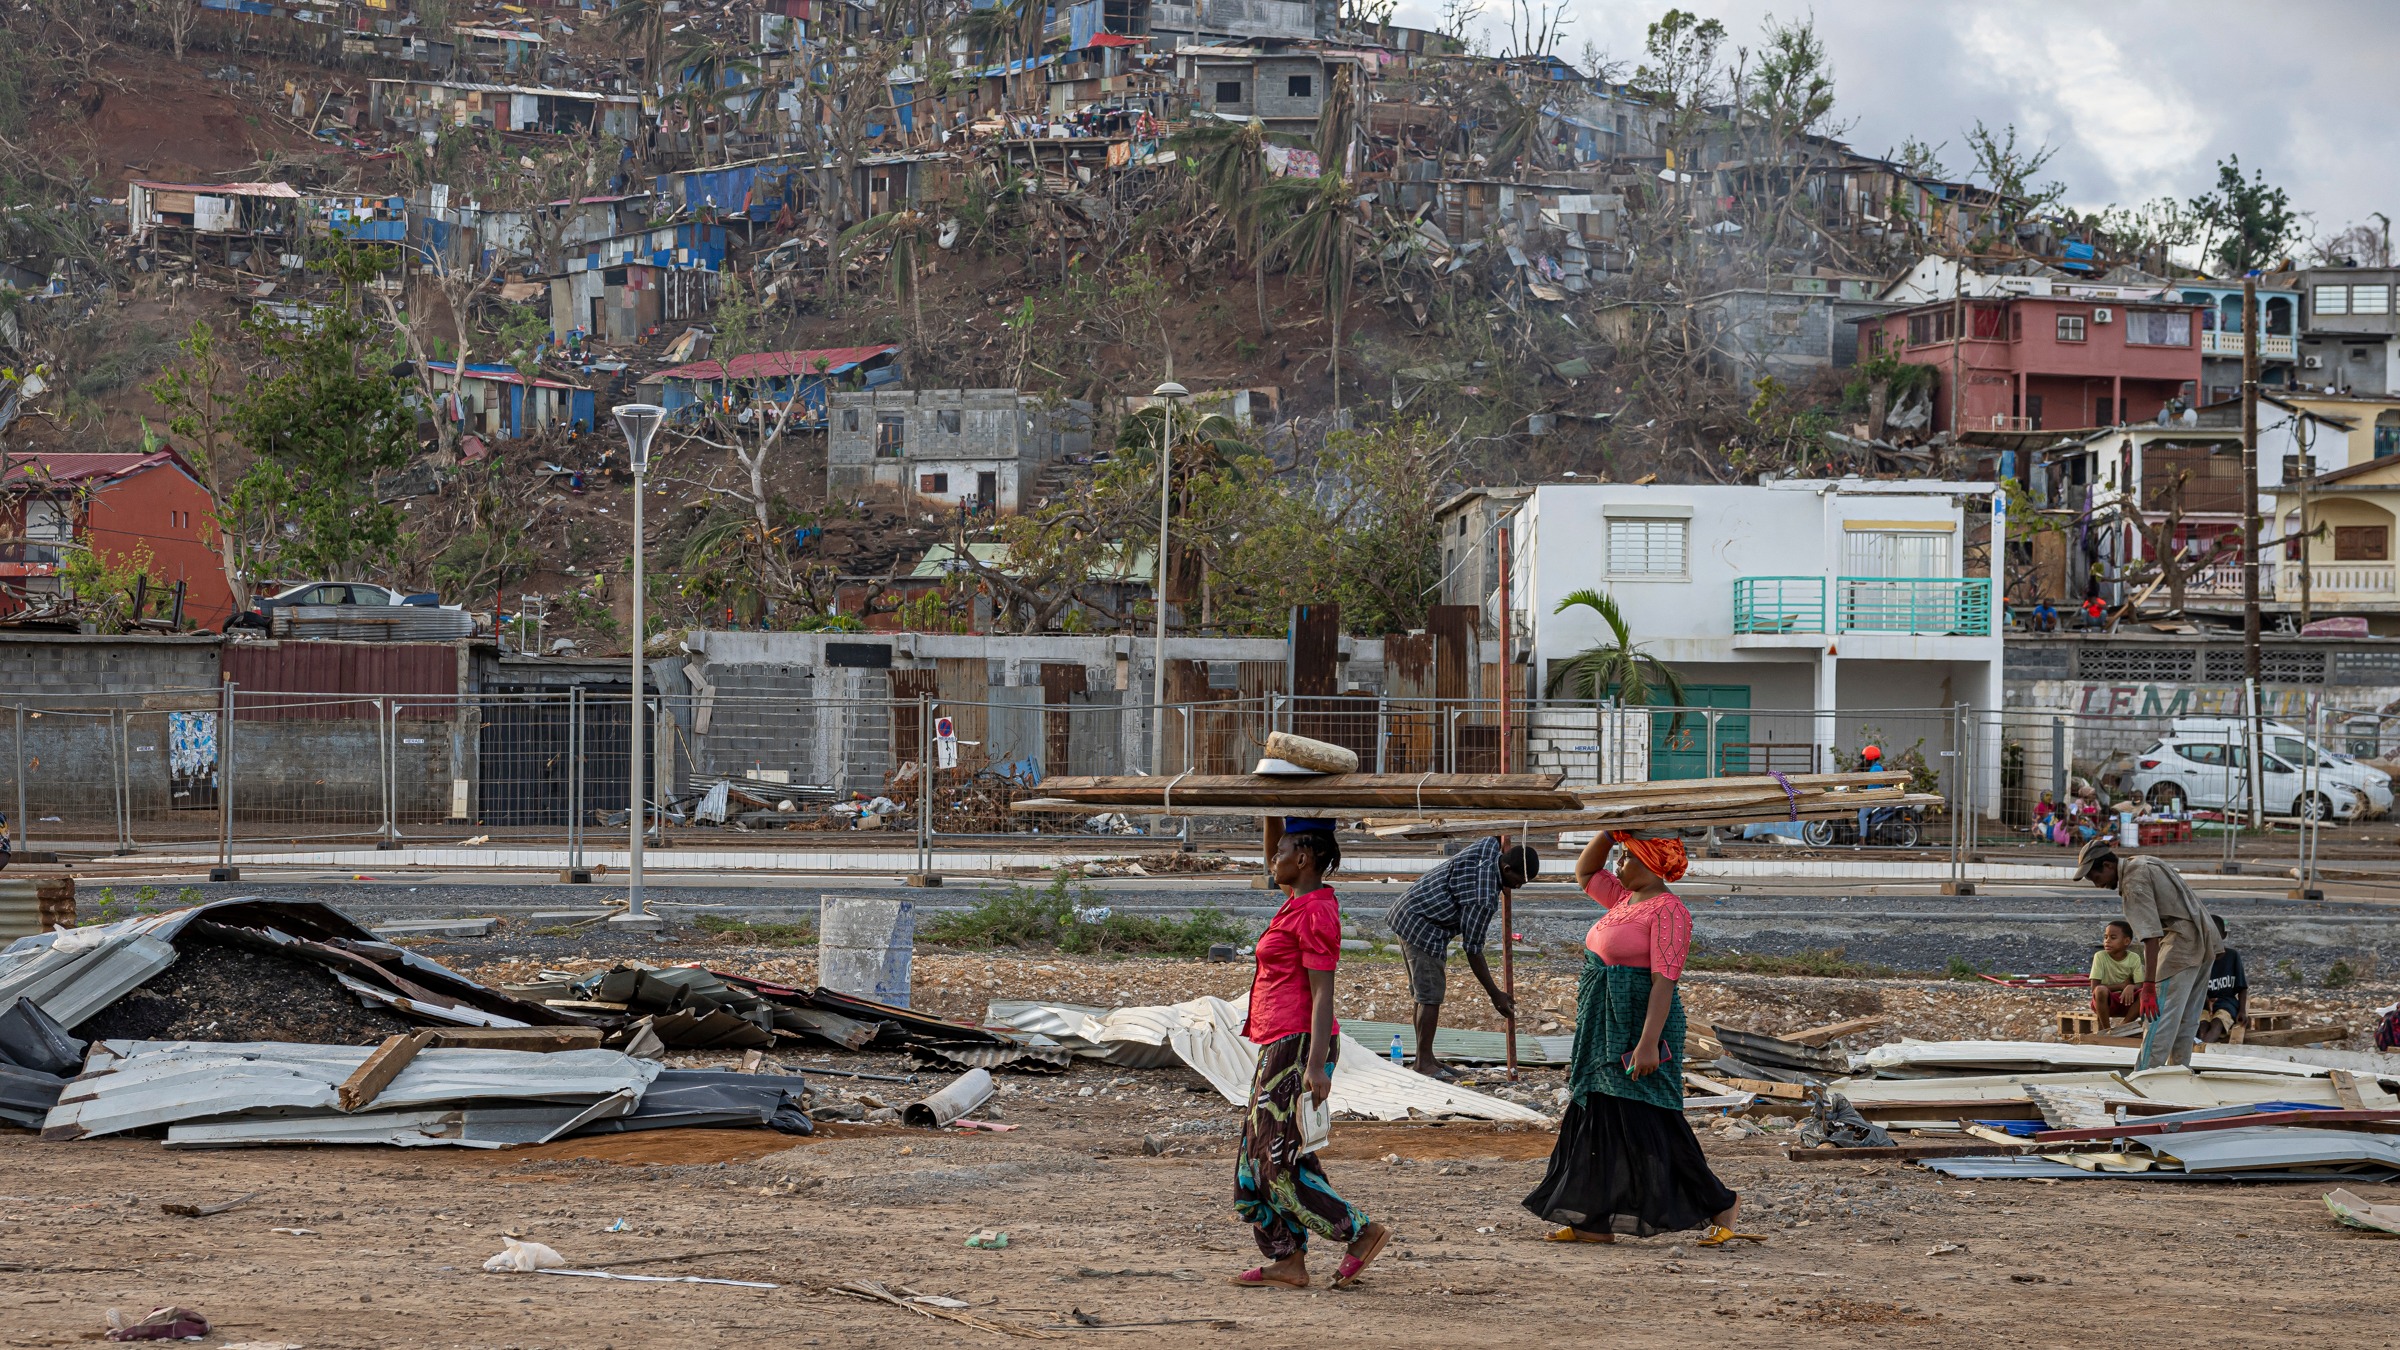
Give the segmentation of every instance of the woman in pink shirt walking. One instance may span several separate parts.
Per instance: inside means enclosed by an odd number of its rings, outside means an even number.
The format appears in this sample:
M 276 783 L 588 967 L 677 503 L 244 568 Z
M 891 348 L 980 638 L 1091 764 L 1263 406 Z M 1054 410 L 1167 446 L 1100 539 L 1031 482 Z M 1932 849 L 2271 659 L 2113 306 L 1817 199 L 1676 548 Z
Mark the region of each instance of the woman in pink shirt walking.
M 1259 940 L 1244 1035 L 1262 1048 L 1245 1114 L 1236 1178 L 1236 1210 L 1247 1221 L 1268 1264 L 1232 1277 L 1236 1285 L 1307 1287 L 1306 1247 L 1311 1233 L 1347 1245 L 1333 1284 L 1347 1287 L 1383 1249 L 1390 1233 L 1334 1190 L 1304 1137 L 1302 1097 L 1321 1110 L 1330 1097 L 1336 1035 L 1333 977 L 1341 942 L 1339 904 L 1322 876 L 1339 865 L 1340 855 L 1331 820 L 1286 818 L 1269 860 L 1272 879 L 1288 896 Z
M 1690 948 L 1692 920 L 1684 903 L 1667 889 L 1688 867 L 1684 848 L 1678 839 L 1644 839 L 1621 830 L 1595 838 L 1577 859 L 1577 881 L 1607 911 L 1588 934 L 1566 1111 L 1544 1180 L 1524 1199 L 1525 1208 L 1559 1227 L 1552 1242 L 1611 1242 L 1618 1233 L 1641 1236 L 1706 1227 L 1699 1245 L 1716 1246 L 1733 1239 L 1764 1240 L 1734 1230 L 1740 1199 L 1713 1174 L 1680 1106 L 1685 1017 L 1676 987 Z M 1604 866 L 1611 844 L 1622 850 L 1613 876 Z

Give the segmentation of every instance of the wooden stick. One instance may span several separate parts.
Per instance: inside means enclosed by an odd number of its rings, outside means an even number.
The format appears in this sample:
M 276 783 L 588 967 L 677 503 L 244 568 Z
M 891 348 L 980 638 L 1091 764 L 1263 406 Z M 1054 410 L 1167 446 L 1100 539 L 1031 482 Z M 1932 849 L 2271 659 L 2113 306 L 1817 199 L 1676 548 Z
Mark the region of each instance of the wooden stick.
M 429 1030 L 387 1037 L 337 1089 L 338 1108 L 344 1112 L 355 1112 L 373 1101 L 421 1051 L 429 1047 L 437 1033 Z

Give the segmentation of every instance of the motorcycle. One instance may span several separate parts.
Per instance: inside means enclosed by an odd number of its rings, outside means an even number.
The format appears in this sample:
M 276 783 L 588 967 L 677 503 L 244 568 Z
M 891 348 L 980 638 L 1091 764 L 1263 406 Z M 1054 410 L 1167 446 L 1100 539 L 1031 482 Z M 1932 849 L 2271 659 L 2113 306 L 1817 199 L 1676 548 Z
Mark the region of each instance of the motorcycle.
M 1907 848 L 1918 845 L 1922 834 L 1923 808 L 1891 806 L 1868 809 L 1863 812 L 1866 827 L 1864 839 L 1860 837 L 1860 823 L 1857 816 L 1812 820 L 1803 825 L 1802 838 L 1809 846 L 1826 847 L 1842 844 Z

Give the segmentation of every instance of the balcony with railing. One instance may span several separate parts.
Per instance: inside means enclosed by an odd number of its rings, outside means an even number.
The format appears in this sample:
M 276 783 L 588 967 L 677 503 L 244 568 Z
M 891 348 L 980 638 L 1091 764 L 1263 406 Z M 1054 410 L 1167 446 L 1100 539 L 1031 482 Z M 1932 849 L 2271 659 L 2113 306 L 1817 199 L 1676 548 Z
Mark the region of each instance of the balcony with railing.
M 2240 359 L 2244 354 L 2244 341 L 2241 332 L 2211 329 L 2201 332 L 2201 351 L 2204 356 Z M 2258 339 L 2261 359 L 2289 361 L 2297 359 L 2296 337 L 2289 335 L 2265 334 Z
M 1836 630 L 1841 633 L 1878 633 L 1929 636 L 1985 637 L 1992 633 L 1991 584 L 1989 578 L 1932 578 L 1838 577 L 1834 607 Z
M 1976 637 L 1992 634 L 1991 583 L 1988 578 L 1924 578 L 1838 577 L 1832 582 L 1833 600 L 1828 608 L 1826 579 L 1819 577 L 1746 577 L 1735 580 L 1733 626 L 1736 637 L 1757 638 L 1858 633 Z
M 1734 634 L 1744 636 L 1821 635 L 1827 631 L 1824 598 L 1825 583 L 1822 577 L 1745 577 L 1736 579 L 1734 594 Z

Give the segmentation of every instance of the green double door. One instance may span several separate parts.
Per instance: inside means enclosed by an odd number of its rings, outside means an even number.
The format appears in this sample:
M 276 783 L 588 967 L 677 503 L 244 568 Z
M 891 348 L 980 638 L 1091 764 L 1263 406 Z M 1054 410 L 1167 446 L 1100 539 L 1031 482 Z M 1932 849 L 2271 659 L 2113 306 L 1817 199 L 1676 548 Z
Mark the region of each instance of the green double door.
M 1690 779 L 1751 773 L 1751 723 L 1747 715 L 1725 715 L 1718 718 L 1716 738 L 1717 766 L 1713 775 L 1708 764 L 1709 733 L 1704 709 L 1748 711 L 1751 705 L 1750 686 L 1716 685 L 1686 685 L 1686 713 L 1679 717 L 1669 710 L 1654 710 L 1650 773 L 1652 780 Z

